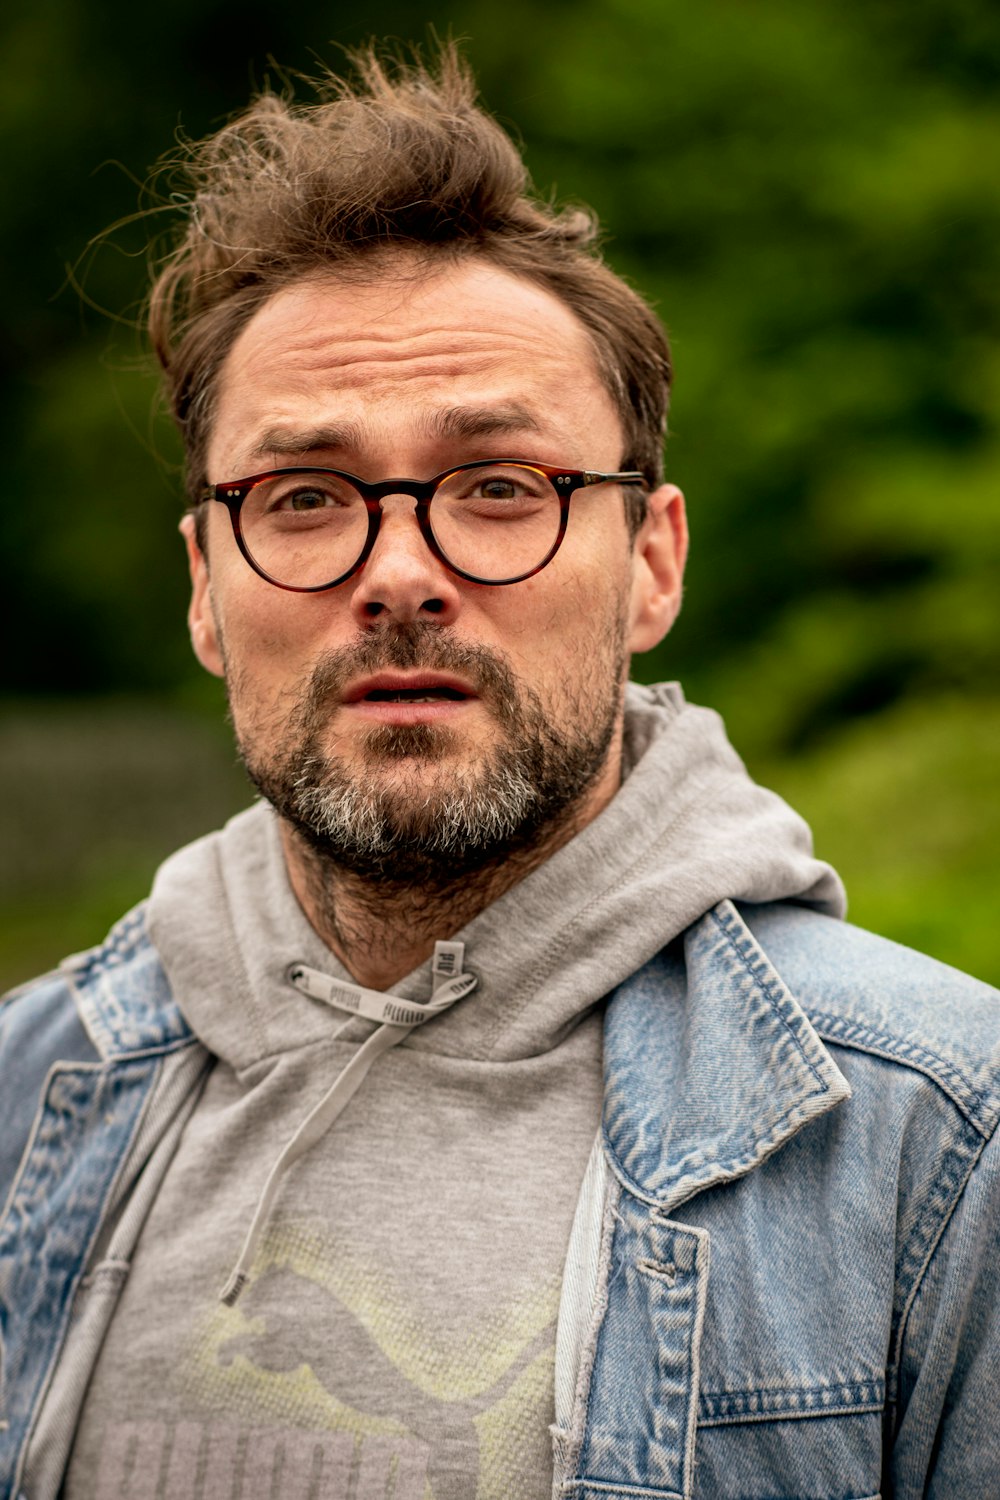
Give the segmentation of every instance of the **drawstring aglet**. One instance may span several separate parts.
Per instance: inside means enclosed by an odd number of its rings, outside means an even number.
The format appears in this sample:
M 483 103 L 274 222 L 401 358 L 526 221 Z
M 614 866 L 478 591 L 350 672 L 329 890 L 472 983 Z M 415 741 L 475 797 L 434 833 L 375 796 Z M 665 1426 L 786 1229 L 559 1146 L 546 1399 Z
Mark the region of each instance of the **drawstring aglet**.
M 248 1273 L 241 1271 L 234 1271 L 224 1287 L 220 1295 L 220 1302 L 229 1307 L 234 1307 L 249 1279 Z

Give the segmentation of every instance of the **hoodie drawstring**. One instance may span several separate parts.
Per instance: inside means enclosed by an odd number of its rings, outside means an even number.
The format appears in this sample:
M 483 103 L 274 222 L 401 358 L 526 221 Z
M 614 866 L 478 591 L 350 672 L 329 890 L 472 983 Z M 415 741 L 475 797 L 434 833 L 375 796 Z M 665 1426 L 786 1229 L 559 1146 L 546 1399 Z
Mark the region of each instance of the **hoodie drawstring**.
M 282 1179 L 289 1167 L 325 1135 L 362 1083 L 373 1062 L 417 1026 L 438 1015 L 471 992 L 478 982 L 475 976 L 462 972 L 464 944 L 438 941 L 435 946 L 432 974 L 432 996 L 424 1005 L 339 980 L 299 963 L 289 967 L 287 980 L 308 995 L 340 1009 L 381 1023 L 360 1047 L 313 1110 L 303 1120 L 274 1163 L 259 1198 L 240 1256 L 221 1294 L 221 1302 L 233 1307 L 248 1281 L 254 1253 Z

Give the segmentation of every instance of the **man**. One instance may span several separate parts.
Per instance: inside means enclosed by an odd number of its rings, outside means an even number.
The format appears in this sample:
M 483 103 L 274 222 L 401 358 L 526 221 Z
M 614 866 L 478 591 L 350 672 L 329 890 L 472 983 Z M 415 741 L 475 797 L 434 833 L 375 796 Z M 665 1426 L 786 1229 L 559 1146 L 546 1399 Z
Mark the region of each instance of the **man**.
M 2 1493 L 30 1497 L 526 1497 L 982 1497 L 1000 1494 L 996 1226 L 1000 1011 L 992 991 L 843 923 L 842 889 L 794 813 L 748 779 L 713 714 L 686 705 L 679 689 L 626 687 L 628 657 L 659 642 L 678 613 L 686 544 L 683 498 L 659 467 L 670 366 L 664 336 L 643 301 L 599 263 L 590 220 L 531 200 L 520 161 L 449 52 L 436 76 L 362 62 L 363 84 L 307 111 L 265 97 L 196 153 L 186 234 L 153 289 L 150 325 L 188 453 L 192 643 L 202 665 L 226 679 L 240 752 L 265 801 L 163 865 L 148 901 L 94 950 L 12 997 L 4 1008 Z

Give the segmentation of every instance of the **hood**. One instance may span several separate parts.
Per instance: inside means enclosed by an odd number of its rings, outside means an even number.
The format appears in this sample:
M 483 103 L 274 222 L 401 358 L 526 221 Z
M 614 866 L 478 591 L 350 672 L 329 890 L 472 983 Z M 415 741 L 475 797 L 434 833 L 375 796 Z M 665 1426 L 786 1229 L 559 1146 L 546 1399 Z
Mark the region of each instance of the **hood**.
M 813 857 L 809 827 L 777 795 L 755 784 L 730 745 L 717 713 L 687 704 L 676 683 L 649 688 L 629 684 L 626 701 L 623 784 L 611 803 L 580 834 L 456 933 L 440 933 L 465 944 L 465 968 L 477 978 L 475 993 L 411 1034 L 403 1045 L 495 1062 L 548 1052 L 600 999 L 725 897 L 747 902 L 796 901 L 840 917 L 845 909 L 843 888 L 833 869 Z M 320 1039 L 345 1023 L 322 1004 L 290 986 L 288 968 L 303 963 L 343 981 L 351 977 L 309 925 L 289 886 L 275 814 L 259 803 L 214 834 L 172 855 L 156 876 L 149 909 L 150 929 L 186 1018 L 205 1045 L 240 1071 L 286 1049 Z M 392 987 L 406 1000 L 425 1001 L 432 988 L 430 960 Z M 371 1030 L 369 1023 L 352 1019 L 340 1034 L 361 1039 Z

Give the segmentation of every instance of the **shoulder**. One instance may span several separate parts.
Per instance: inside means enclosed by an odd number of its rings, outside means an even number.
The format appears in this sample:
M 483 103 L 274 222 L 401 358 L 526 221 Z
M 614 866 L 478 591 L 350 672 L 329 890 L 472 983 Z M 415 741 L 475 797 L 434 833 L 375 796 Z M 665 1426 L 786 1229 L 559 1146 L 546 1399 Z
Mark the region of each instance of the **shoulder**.
M 827 1045 L 860 1052 L 930 1079 L 988 1136 L 1000 1119 L 1000 991 L 934 959 L 852 925 L 787 902 L 761 906 L 743 905 L 738 909 L 752 935 Z

